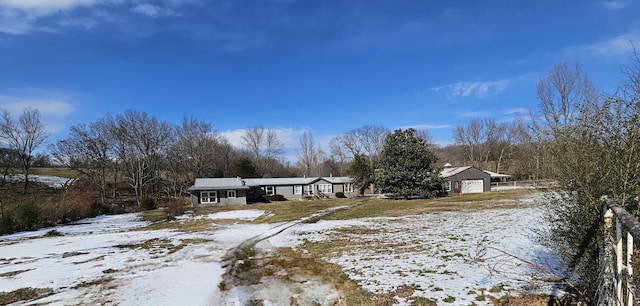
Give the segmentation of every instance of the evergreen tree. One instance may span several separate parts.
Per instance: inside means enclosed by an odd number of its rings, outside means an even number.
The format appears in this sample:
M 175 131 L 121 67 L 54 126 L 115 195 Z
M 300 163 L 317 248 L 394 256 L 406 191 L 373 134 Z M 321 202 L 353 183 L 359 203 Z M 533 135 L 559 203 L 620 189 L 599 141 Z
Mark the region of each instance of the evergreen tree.
M 238 175 L 239 176 L 243 178 L 258 178 L 263 177 L 258 174 L 258 173 L 254 165 L 250 159 L 246 157 L 241 157 L 236 164 L 236 167 Z
M 396 197 L 404 197 L 406 200 L 410 196 L 434 197 L 441 189 L 442 180 L 439 174 L 439 170 L 434 168 L 437 158 L 435 154 L 428 149 L 428 144 L 424 138 L 417 136 L 415 129 L 410 128 L 406 130 L 397 129 L 393 133 L 388 135 L 385 142 L 379 167 L 376 171 L 375 175 L 375 179 L 377 186 L 384 193 L 389 193 Z
M 374 171 L 372 167 L 367 160 L 366 156 L 359 154 L 355 154 L 353 162 L 351 166 L 351 175 L 354 181 L 354 186 L 358 193 L 362 195 L 367 187 L 374 182 Z

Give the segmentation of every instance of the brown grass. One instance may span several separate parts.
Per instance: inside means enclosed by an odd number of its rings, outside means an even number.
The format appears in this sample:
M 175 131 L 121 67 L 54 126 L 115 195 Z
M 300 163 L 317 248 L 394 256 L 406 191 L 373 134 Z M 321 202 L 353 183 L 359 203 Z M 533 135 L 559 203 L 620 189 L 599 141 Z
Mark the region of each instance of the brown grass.
M 540 192 L 533 190 L 510 190 L 508 191 L 498 191 L 474 194 L 456 195 L 446 197 L 431 199 L 396 200 L 376 198 L 374 199 L 366 199 L 363 204 L 348 210 L 340 210 L 325 216 L 324 219 L 344 220 L 348 219 L 372 217 L 394 217 L 406 215 L 435 212 L 452 211 L 456 211 L 468 209 L 481 209 L 502 208 L 517 207 L 519 198 L 525 197 Z
M 572 305 L 576 305 L 576 301 L 572 301 L 570 295 L 564 298 L 558 299 L 553 298 L 546 295 L 533 295 L 515 296 L 507 295 L 498 299 L 493 297 L 489 297 L 492 303 L 497 306 L 555 306 Z
M 68 168 L 61 168 L 41 167 L 30 168 L 30 173 L 34 175 L 55 176 L 69 178 L 75 178 L 80 176 L 80 172 L 76 170 Z
M 262 265 L 269 269 L 253 269 L 250 278 L 259 279 L 265 276 L 272 276 L 278 271 L 283 270 L 288 272 L 282 276 L 283 281 L 295 281 L 296 276 L 316 277 L 327 283 L 333 283 L 335 288 L 339 291 L 343 293 L 346 300 L 346 305 L 361 305 L 365 306 L 388 305 L 385 303 L 380 303 L 382 298 L 361 288 L 358 284 L 349 278 L 338 265 L 329 263 L 304 255 L 289 248 L 280 248 L 274 257 L 266 258 Z
M 3 273 L 0 274 L 0 277 L 12 277 L 19 274 L 33 270 L 34 269 L 24 269 L 26 270 L 21 270 L 11 271 Z
M 7 292 L 0 292 L 0 305 L 6 305 L 22 301 L 30 301 L 44 297 L 53 294 L 53 289 L 49 288 L 34 288 L 29 287 L 25 288 L 21 288 L 13 291 Z

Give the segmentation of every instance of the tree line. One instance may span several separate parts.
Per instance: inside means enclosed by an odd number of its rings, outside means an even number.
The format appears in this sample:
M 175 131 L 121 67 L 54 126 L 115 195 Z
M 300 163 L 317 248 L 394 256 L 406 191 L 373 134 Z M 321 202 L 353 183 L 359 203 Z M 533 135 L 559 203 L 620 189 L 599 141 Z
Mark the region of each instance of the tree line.
M 246 127 L 241 137 L 242 147 L 236 147 L 208 122 L 186 117 L 178 124 L 171 124 L 145 112 L 129 110 L 115 116 L 107 115 L 93 122 L 76 124 L 70 128 L 68 137 L 48 146 L 44 153 L 34 154 L 35 150 L 45 142 L 48 136 L 40 119 L 38 110 L 28 107 L 15 119 L 4 109 L 0 136 L 4 141 L 0 160 L 5 177 L 13 170 L 20 169 L 25 178 L 23 193 L 27 192 L 30 167 L 47 165 L 75 169 L 99 192 L 99 203 L 105 203 L 117 198 L 124 184 L 138 203 L 143 195 L 173 197 L 181 196 L 197 177 L 245 177 L 338 176 L 354 176 L 359 192 L 371 187 L 375 180 L 373 173 L 379 166 L 386 139 L 392 132 L 387 127 L 366 125 L 346 132 L 331 139 L 327 151 L 317 145 L 310 131 L 304 131 L 299 140 L 299 147 L 295 152 L 298 161 L 292 164 L 284 157 L 284 143 L 275 130 L 260 126 Z M 434 145 L 427 130 L 414 130 L 414 135 L 424 140 L 424 145 L 437 156 L 433 166 L 449 163 L 460 166 L 469 165 L 497 172 L 511 174 L 523 179 L 553 178 L 552 168 L 542 152 L 546 152 L 535 139 L 531 121 L 523 118 L 509 122 L 497 122 L 493 119 L 476 118 L 454 129 L 454 144 L 441 147 Z

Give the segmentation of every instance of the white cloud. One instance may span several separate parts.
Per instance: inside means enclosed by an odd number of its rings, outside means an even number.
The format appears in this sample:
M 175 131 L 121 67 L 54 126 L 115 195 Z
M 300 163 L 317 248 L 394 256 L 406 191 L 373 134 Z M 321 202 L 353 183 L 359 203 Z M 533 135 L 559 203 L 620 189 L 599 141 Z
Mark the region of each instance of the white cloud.
M 631 4 L 627 1 L 620 1 L 612 0 L 608 0 L 603 2 L 602 3 L 602 4 L 606 9 L 614 11 L 621 10 L 626 8 Z
M 472 112 L 467 112 L 460 114 L 460 116 L 465 117 L 485 117 L 489 116 L 490 113 L 487 111 L 474 111 Z
M 41 18 L 53 15 L 65 11 L 69 11 L 79 7 L 87 7 L 96 5 L 102 3 L 112 3 L 124 0 L 0 0 L 0 32 L 16 35 L 21 34 L 25 34 L 34 31 L 40 31 L 53 32 L 51 28 L 37 26 L 37 21 Z
M 141 3 L 137 0 L 0 0 L 0 33 L 4 33 L 16 35 L 29 33 L 35 31 L 57 32 L 59 27 L 79 26 L 85 29 L 93 29 L 100 23 L 119 20 L 118 16 L 122 17 L 120 13 L 112 13 L 112 9 L 118 7 L 117 4 L 132 4 L 131 12 L 154 18 L 178 16 L 176 10 L 177 6 L 194 3 L 188 0 L 180 1 L 167 0 L 163 1 L 154 1 L 155 4 Z M 78 8 L 91 8 L 91 13 L 87 16 L 81 18 L 69 13 Z M 59 17 L 59 20 L 45 26 L 40 22 L 46 17 Z
M 508 109 L 505 113 L 506 115 L 519 114 L 527 114 L 529 113 L 529 109 L 523 108 L 511 108 L 513 109 Z
M 100 2 L 106 2 L 103 0 L 0 0 L 0 7 L 15 9 L 25 11 L 50 12 L 71 9 L 80 6 L 90 6 Z M 112 2 L 111 0 L 107 2 Z
M 38 109 L 41 114 L 61 117 L 65 117 L 75 111 L 74 107 L 70 104 L 63 101 L 40 99 L 25 99 L 7 96 L 0 96 L 0 108 L 4 108 L 11 113 L 19 113 L 26 107 L 32 107 Z
M 409 125 L 397 127 L 396 129 L 401 129 L 405 130 L 409 128 L 412 128 L 416 130 L 429 130 L 444 129 L 451 128 L 451 125 L 439 125 L 421 124 L 417 124 L 415 125 Z
M 141 14 L 152 18 L 165 17 L 173 17 L 181 15 L 173 10 L 167 8 L 163 8 L 159 6 L 146 3 L 138 4 L 130 10 L 135 13 Z
M 134 12 L 151 17 L 155 18 L 159 16 L 160 14 L 160 9 L 156 6 L 149 4 L 138 4 L 131 10 Z
M 284 144 L 284 158 L 290 162 L 295 162 L 298 158 L 296 152 L 300 147 L 300 139 L 305 131 L 311 132 L 316 148 L 322 149 L 325 153 L 329 154 L 330 149 L 329 146 L 330 141 L 336 136 L 330 135 L 316 135 L 311 129 L 305 128 L 293 128 L 278 127 L 269 129 L 275 130 L 279 138 Z M 237 129 L 222 131 L 219 133 L 226 138 L 234 147 L 243 149 L 244 145 L 241 137 L 246 133 L 246 129 Z
M 623 56 L 632 53 L 634 49 L 634 44 L 640 43 L 640 34 L 633 32 L 614 37 L 610 39 L 601 41 L 596 43 L 579 48 L 578 52 L 583 52 L 585 51 L 592 54 L 603 56 Z
M 59 100 L 37 99 L 29 99 L 10 96 L 0 96 L 0 109 L 5 109 L 14 116 L 19 116 L 22 111 L 25 107 L 33 107 L 39 111 L 43 122 L 45 124 L 47 131 L 51 134 L 62 132 L 64 128 L 64 119 L 75 111 L 73 105 L 67 102 Z
M 295 150 L 299 145 L 299 140 L 305 129 L 299 129 L 289 128 L 278 127 L 274 128 L 267 128 L 275 131 L 279 138 L 284 144 L 285 150 Z M 244 145 L 242 141 L 242 136 L 246 134 L 246 129 L 237 129 L 233 130 L 221 131 L 220 134 L 226 138 L 233 145 L 238 148 L 242 148 Z
M 496 81 L 474 82 L 459 82 L 450 84 L 443 86 L 433 87 L 429 89 L 437 93 L 446 92 L 449 97 L 474 97 L 481 98 L 491 94 L 498 93 L 505 89 L 510 80 L 498 80 Z

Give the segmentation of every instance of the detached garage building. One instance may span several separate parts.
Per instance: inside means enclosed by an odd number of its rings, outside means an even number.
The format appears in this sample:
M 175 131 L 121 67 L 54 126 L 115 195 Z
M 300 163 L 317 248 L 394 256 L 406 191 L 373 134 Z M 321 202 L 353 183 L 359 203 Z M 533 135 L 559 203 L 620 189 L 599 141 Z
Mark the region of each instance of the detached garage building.
M 441 173 L 441 177 L 444 178 L 445 182 L 443 187 L 445 192 L 449 194 L 455 194 L 478 193 L 491 191 L 491 175 L 488 173 L 472 166 L 458 167 L 453 167 L 447 163 Z

